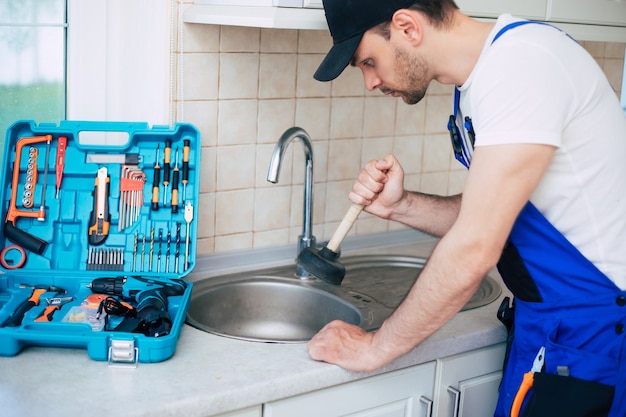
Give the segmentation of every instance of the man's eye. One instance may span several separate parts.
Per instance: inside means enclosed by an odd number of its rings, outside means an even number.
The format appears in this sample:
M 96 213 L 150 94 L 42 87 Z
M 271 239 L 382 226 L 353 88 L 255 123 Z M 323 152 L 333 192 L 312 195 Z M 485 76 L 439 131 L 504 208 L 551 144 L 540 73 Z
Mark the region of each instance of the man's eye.
M 363 63 L 364 66 L 373 67 L 373 63 L 372 60 L 368 59 L 366 60 L 364 60 Z

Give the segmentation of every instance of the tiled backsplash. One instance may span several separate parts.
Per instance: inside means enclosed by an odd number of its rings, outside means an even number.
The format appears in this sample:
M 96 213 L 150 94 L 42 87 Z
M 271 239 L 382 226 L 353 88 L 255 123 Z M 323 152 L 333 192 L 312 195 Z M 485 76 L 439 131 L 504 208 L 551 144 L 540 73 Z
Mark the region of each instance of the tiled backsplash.
M 359 69 L 349 68 L 335 82 L 319 83 L 311 77 L 332 43 L 326 31 L 265 29 L 191 24 L 183 24 L 182 55 L 177 54 L 177 120 L 194 123 L 201 130 L 203 147 L 198 227 L 198 253 L 204 255 L 214 253 L 296 243 L 302 227 L 304 156 L 300 143 L 293 141 L 283 164 L 278 184 L 270 184 L 266 179 L 271 152 L 278 138 L 289 127 L 300 126 L 312 136 L 314 151 L 314 233 L 320 242 L 329 239 L 350 205 L 347 195 L 361 167 L 368 161 L 392 152 L 398 156 L 406 172 L 408 188 L 430 193 L 451 194 L 461 192 L 466 172 L 453 158 L 445 125 L 452 106 L 452 87 L 433 83 L 422 103 L 410 107 L 401 100 L 365 90 Z M 624 43 L 584 42 L 585 46 L 604 69 L 618 94 L 621 87 L 624 58 Z M 362 213 L 351 233 L 366 234 L 399 229 L 403 226 Z

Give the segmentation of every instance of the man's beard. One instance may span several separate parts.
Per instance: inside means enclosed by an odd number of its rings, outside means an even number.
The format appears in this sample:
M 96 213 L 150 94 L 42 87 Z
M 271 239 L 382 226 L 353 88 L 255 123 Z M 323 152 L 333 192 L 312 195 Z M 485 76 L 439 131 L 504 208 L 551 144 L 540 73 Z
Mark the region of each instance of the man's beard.
M 410 105 L 420 102 L 424 98 L 429 83 L 425 81 L 428 68 L 428 65 L 422 57 L 416 57 L 412 58 L 402 50 L 395 49 L 395 71 L 398 77 L 398 81 L 400 85 L 407 86 L 406 89 L 400 89 L 392 90 L 384 87 L 380 89 L 383 93 L 394 92 L 400 94 L 404 102 Z

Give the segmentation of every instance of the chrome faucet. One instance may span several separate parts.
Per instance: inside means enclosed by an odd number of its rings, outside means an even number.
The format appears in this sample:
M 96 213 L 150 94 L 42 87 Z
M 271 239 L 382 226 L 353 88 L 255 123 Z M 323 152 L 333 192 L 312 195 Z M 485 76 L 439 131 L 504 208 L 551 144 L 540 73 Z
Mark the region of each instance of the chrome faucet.
M 305 248 L 315 246 L 315 237 L 312 233 L 313 199 L 313 151 L 310 137 L 306 131 L 298 127 L 293 127 L 286 130 L 279 139 L 275 146 L 271 159 L 268 171 L 267 180 L 273 183 L 277 183 L 278 181 L 281 164 L 284 154 L 290 143 L 294 138 L 298 138 L 302 141 L 305 157 L 304 203 L 303 206 L 303 224 L 302 235 L 300 235 L 297 249 L 299 254 Z M 298 276 L 302 278 L 306 277 L 304 271 L 297 271 Z

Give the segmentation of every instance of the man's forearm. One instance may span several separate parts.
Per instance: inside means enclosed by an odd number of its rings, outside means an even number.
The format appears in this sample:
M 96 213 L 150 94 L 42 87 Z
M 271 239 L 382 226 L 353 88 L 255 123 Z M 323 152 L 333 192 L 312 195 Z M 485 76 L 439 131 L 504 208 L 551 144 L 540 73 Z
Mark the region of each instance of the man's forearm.
M 459 213 L 462 198 L 461 194 L 446 197 L 410 191 L 406 191 L 402 200 L 392 212 L 389 219 L 399 222 L 434 236 L 441 237 L 452 227 Z

